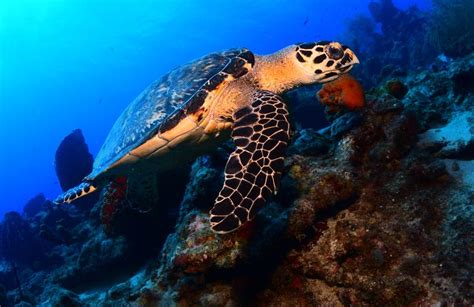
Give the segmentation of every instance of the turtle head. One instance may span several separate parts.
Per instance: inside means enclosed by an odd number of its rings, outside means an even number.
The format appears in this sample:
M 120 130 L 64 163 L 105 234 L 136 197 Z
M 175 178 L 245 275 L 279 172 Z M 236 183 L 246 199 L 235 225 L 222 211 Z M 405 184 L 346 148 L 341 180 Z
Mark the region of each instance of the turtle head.
M 304 77 L 304 83 L 310 84 L 313 83 L 325 83 L 336 79 L 341 75 L 346 73 L 351 70 L 353 66 L 359 63 L 359 61 L 354 52 L 347 47 L 337 42 L 322 41 L 314 43 L 303 43 L 295 45 L 294 52 L 294 58 Z

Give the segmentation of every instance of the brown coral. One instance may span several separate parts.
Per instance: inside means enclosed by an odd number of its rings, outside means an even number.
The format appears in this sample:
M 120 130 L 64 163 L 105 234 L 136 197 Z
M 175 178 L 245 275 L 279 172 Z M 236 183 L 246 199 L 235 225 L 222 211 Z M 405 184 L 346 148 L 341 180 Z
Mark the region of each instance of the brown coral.
M 408 92 L 408 89 L 406 85 L 401 81 L 397 79 L 396 79 L 388 81 L 385 85 L 385 88 L 388 93 L 394 97 L 398 99 L 402 99 Z
M 344 106 L 349 109 L 355 109 L 362 108 L 365 104 L 365 94 L 362 85 L 354 78 L 347 73 L 336 80 L 328 83 L 324 84 L 321 90 L 317 94 L 318 99 L 321 103 L 330 107 Z

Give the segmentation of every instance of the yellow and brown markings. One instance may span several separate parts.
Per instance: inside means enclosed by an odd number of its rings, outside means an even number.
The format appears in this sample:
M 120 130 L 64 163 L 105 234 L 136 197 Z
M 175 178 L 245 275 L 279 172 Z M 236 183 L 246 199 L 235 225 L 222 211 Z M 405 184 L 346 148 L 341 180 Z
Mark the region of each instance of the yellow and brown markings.
M 255 60 L 253 55 L 249 50 L 241 50 L 229 51 L 226 53 L 227 61 L 222 70 L 211 77 L 192 95 L 184 106 L 168 116 L 157 128 L 156 134 L 112 164 L 109 168 L 113 168 L 123 164 L 132 164 L 141 160 L 164 155 L 172 149 L 183 143 L 188 143 L 203 142 L 208 139 L 217 137 L 222 130 L 231 128 L 231 124 L 217 119 L 213 119 L 210 115 L 213 108 L 219 109 L 217 105 L 220 98 L 222 90 L 232 81 L 246 74 L 253 67 Z
M 236 149 L 230 156 L 225 169 L 225 181 L 214 206 L 210 212 L 210 220 L 212 229 L 219 233 L 227 233 L 235 230 L 247 221 L 252 219 L 271 194 L 277 191 L 279 179 L 284 166 L 284 154 L 290 138 L 290 128 L 288 120 L 288 110 L 281 98 L 273 93 L 265 91 L 258 91 L 254 95 L 252 104 L 237 111 L 234 115 L 234 124 L 232 135 Z
M 190 117 L 194 122 L 199 123 L 205 118 L 209 110 L 209 103 L 220 89 L 231 81 L 244 75 L 252 68 L 255 62 L 254 54 L 247 50 L 243 50 L 245 51 L 228 58 L 228 62 L 221 72 L 217 73 L 206 82 L 190 99 L 184 109 L 179 110 L 170 116 L 159 128 L 159 133 L 162 134 L 174 128 L 187 117 Z

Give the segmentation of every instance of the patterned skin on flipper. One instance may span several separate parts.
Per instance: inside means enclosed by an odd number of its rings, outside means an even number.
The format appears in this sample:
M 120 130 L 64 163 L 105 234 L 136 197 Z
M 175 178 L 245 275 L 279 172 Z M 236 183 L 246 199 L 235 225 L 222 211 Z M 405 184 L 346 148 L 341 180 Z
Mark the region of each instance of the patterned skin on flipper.
M 63 193 L 56 198 L 53 202 L 56 204 L 70 203 L 75 200 L 93 192 L 97 189 L 96 185 L 92 182 L 84 182 L 79 185 Z
M 269 196 L 277 191 L 278 184 L 284 165 L 284 156 L 290 137 L 290 127 L 288 119 L 289 114 L 286 105 L 278 95 L 267 91 L 257 91 L 254 95 L 252 104 L 237 111 L 233 116 L 234 122 L 232 136 L 236 149 L 229 157 L 225 170 L 225 178 L 224 185 L 217 198 L 214 206 L 210 212 L 210 219 L 212 230 L 218 233 L 227 233 L 236 230 L 244 223 L 254 217 L 258 209 L 262 207 Z

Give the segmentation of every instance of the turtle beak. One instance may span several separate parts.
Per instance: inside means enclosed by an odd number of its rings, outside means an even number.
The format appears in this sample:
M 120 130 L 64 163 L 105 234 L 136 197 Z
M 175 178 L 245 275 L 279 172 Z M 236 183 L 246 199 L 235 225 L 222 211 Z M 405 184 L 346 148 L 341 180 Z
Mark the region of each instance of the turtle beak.
M 353 67 L 355 65 L 360 63 L 359 60 L 352 50 L 348 49 L 346 49 L 343 57 L 341 60 L 342 67 L 339 70 L 341 74 L 344 74 L 350 71 Z
M 350 51 L 352 54 L 353 59 L 350 64 L 353 65 L 360 64 L 360 62 L 356 55 L 351 51 Z
M 345 57 L 347 56 L 350 59 L 348 64 L 347 62 L 346 65 L 353 65 L 360 64 L 360 62 L 359 60 L 353 51 L 349 49 L 346 49 L 344 58 Z
M 348 49 L 344 50 L 344 55 L 341 60 L 341 65 L 342 63 L 343 67 L 352 66 L 360 63 L 359 60 L 355 54 L 351 49 L 347 48 Z

